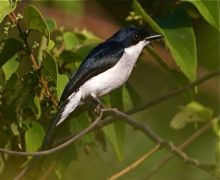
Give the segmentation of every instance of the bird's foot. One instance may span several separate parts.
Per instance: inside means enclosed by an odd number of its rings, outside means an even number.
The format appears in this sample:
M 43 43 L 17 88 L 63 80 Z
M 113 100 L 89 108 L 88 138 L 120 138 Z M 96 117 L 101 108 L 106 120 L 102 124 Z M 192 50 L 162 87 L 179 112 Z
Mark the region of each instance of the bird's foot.
M 103 104 L 98 103 L 95 108 L 94 111 L 96 116 L 99 116 L 101 113 L 102 109 L 104 109 L 104 108 Z

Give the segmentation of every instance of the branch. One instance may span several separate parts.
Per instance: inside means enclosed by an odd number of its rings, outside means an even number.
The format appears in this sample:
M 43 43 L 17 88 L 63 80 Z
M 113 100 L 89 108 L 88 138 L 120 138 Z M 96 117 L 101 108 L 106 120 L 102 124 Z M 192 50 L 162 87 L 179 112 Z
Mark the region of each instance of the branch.
M 39 151 L 37 152 L 24 152 L 18 151 L 8 150 L 1 148 L 0 147 L 0 152 L 1 152 L 13 155 L 20 156 L 42 156 L 54 153 L 59 151 L 65 148 L 70 145 L 77 140 L 89 132 L 96 126 L 101 119 L 103 114 L 103 111 L 105 110 L 101 110 L 101 112 L 97 119 L 91 123 L 88 127 L 81 131 L 76 135 L 72 138 L 68 140 L 62 144 L 48 150 Z
M 157 145 L 153 148 L 140 158 L 134 162 L 130 165 L 119 172 L 115 174 L 109 178 L 107 179 L 110 180 L 115 180 L 122 176 L 130 171 L 132 171 L 134 169 L 145 160 L 151 156 L 160 149 L 160 144 Z
M 141 111 L 148 108 L 152 107 L 152 106 L 161 102 L 179 93 L 181 93 L 202 83 L 220 74 L 220 70 L 217 70 L 202 77 L 197 80 L 182 87 L 167 93 L 157 98 L 146 103 L 142 106 L 139 107 L 135 109 L 128 110 L 126 113 L 127 114 L 133 114 L 138 112 L 138 108 Z M 48 151 L 42 151 L 34 153 L 20 152 L 11 150 L 7 150 L 3 148 L 0 148 L 0 152 L 7 153 L 12 155 L 23 156 L 31 156 L 35 155 L 37 156 L 46 155 L 47 153 L 50 154 Z M 115 118 L 109 117 L 108 117 L 104 120 L 100 121 L 96 124 L 87 130 L 87 134 L 88 133 L 96 129 L 102 128 L 103 127 L 107 125 L 116 121 Z M 61 140 L 58 146 L 55 147 L 51 149 L 53 153 L 54 148 L 56 152 L 56 148 L 63 145 L 63 143 L 70 141 L 76 137 L 80 132 L 76 133 L 74 133 L 74 134 L 64 138 L 64 140 Z
M 196 167 L 201 169 L 212 175 L 220 178 L 220 174 L 219 174 L 211 169 L 209 168 L 213 168 L 214 165 L 212 164 L 204 164 L 200 163 L 197 159 L 192 158 L 188 156 L 171 142 L 163 139 L 159 136 L 147 126 L 147 125 L 133 119 L 124 113 L 121 112 L 116 109 L 107 109 L 106 111 L 110 113 L 114 116 L 120 118 L 120 120 L 122 120 L 133 127 L 133 128 L 138 130 L 142 132 L 154 142 L 162 147 L 166 149 L 172 153 L 177 155 L 179 157 L 185 161 L 183 162 L 189 163 L 192 165 L 196 166 Z
M 177 147 L 181 150 L 183 150 L 197 139 L 202 135 L 209 129 L 212 127 L 212 124 L 215 119 L 212 120 L 208 122 L 210 123 L 208 123 L 202 127 L 198 130 L 182 143 Z M 172 154 L 170 155 L 169 155 L 162 159 L 158 164 L 153 167 L 152 168 L 149 172 L 144 179 L 147 179 L 154 175 L 159 169 L 174 157 L 176 157 Z
M 151 107 L 155 105 L 176 95 L 184 92 L 212 78 L 220 75 L 220 69 L 219 69 L 215 71 L 207 74 L 200 78 L 195 81 L 188 84 L 186 84 L 186 85 L 174 90 L 167 93 L 152 100 L 148 102 L 147 102 L 141 106 L 127 111 L 126 113 L 129 114 L 134 114 L 138 112 L 142 111 Z

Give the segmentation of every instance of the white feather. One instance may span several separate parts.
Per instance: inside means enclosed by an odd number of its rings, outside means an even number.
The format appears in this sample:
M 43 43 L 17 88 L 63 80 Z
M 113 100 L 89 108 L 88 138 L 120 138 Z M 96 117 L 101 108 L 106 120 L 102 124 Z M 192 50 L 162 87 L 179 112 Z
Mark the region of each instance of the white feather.
M 69 101 L 67 105 L 65 107 L 62 113 L 61 112 L 61 117 L 59 121 L 57 122 L 56 126 L 57 126 L 67 118 L 71 112 L 75 110 L 76 107 L 80 104 L 81 98 L 81 92 L 80 90 L 76 92 L 75 92 L 72 94 L 71 95 L 68 99 Z

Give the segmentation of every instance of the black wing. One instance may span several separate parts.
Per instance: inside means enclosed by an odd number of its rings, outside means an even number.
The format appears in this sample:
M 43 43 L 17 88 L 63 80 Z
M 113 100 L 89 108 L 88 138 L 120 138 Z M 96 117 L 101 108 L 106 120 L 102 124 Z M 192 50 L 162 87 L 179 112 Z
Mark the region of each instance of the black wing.
M 99 45 L 93 49 L 81 64 L 76 72 L 71 78 L 69 82 L 65 88 L 61 97 L 60 102 L 64 101 L 74 92 L 83 84 L 89 79 L 95 76 L 100 73 L 101 73 L 110 68 L 114 66 L 119 60 L 122 56 L 124 51 L 124 48 L 122 44 L 118 42 L 114 41 L 108 41 Z

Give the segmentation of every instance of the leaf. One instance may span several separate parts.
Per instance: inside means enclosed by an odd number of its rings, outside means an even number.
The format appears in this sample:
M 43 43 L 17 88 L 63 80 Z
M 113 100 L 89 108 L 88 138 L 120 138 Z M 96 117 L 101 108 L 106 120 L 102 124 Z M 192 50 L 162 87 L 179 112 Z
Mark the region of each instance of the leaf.
M 197 8 L 200 13 L 208 23 L 214 27 L 218 30 L 219 30 L 219 1 L 217 0 L 211 1 L 205 0 L 207 1 L 197 0 L 198 1 L 192 0 L 183 0 L 181 1 L 186 1 L 191 3 Z
M 28 123 L 27 126 L 28 130 L 25 133 L 25 137 L 26 151 L 29 152 L 36 152 L 41 146 L 43 139 L 45 135 L 45 132 L 43 126 L 36 122 L 30 122 L 32 123 Z
M 23 44 L 19 41 L 15 39 L 10 38 L 5 40 L 0 41 L 0 67 L 6 62 L 14 56 L 15 54 L 23 49 Z
M 3 65 L 2 68 L 5 74 L 5 79 L 8 80 L 9 80 L 13 73 L 15 73 L 19 65 L 19 63 L 15 60 L 17 59 L 17 55 L 15 55 Z
M 34 99 L 34 103 L 35 105 L 37 110 L 36 119 L 39 119 L 41 116 L 41 108 L 40 101 L 38 97 L 38 96 L 35 95 Z
M 19 132 L 18 127 L 16 123 L 12 123 L 11 125 L 10 123 L 10 127 L 12 132 L 14 136 L 19 136 L 20 133 Z
M 55 45 L 54 41 L 50 40 L 49 39 L 49 43 L 47 49 L 49 51 L 53 49 Z
M 59 74 L 58 72 L 57 77 L 57 93 L 59 100 L 61 96 L 64 89 L 66 85 L 69 80 L 67 76 L 64 74 Z
M 46 73 L 52 77 L 55 83 L 57 82 L 57 77 L 58 71 L 57 64 L 53 57 L 50 53 L 46 52 L 42 62 L 43 69 Z
M 15 10 L 17 3 L 17 1 L 5 0 L 0 0 L 0 24 L 5 17 L 6 16 L 10 13 Z
M 167 45 L 175 60 L 175 61 L 180 68 L 180 69 L 190 81 L 191 81 L 195 80 L 196 76 L 197 61 L 196 46 L 195 37 L 191 23 L 190 19 L 184 11 L 179 9 L 174 12 L 171 14 L 160 19 L 160 22 L 157 24 L 144 10 L 139 3 L 135 0 L 133 2 L 133 7 L 136 13 L 140 15 L 154 30 L 159 32 L 164 35 L 164 38 Z
M 79 58 L 81 58 L 81 60 L 85 58 L 89 53 L 97 44 L 89 44 L 91 45 L 86 45 L 82 46 L 78 49 L 75 51 L 74 51 L 76 55 L 78 55 Z
M 40 12 L 36 7 L 32 6 L 27 6 L 24 11 L 24 18 L 27 22 L 28 26 L 30 30 L 36 30 L 43 34 L 47 39 L 48 43 L 49 42 L 50 36 L 50 31 L 47 25 L 46 21 Z
M 55 20 L 51 19 L 46 19 L 46 22 L 50 32 L 50 34 L 55 30 L 57 29 L 57 25 Z
M 179 129 L 183 128 L 186 124 L 193 122 L 203 122 L 211 119 L 213 115 L 213 110 L 209 108 L 204 106 L 201 104 L 197 102 L 193 101 L 181 109 L 181 111 L 176 114 L 172 119 L 170 123 L 170 127 L 171 127 L 174 129 Z
M 75 53 L 75 52 L 68 50 L 64 50 L 60 55 L 60 56 L 62 59 L 64 61 L 68 63 L 71 63 L 82 60 L 83 58 Z
M 70 50 L 76 47 L 79 43 L 79 42 L 75 34 L 71 32 L 65 32 L 63 35 L 65 48 L 66 50 Z

